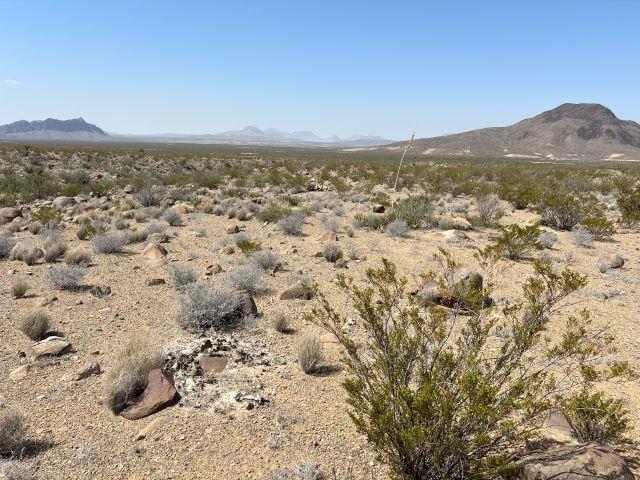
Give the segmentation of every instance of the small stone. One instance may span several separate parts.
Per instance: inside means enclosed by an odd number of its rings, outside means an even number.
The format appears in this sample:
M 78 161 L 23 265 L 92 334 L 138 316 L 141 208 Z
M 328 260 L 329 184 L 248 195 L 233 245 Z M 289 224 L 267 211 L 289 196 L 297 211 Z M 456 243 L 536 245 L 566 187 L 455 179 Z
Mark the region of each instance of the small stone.
M 150 279 L 146 280 L 145 285 L 148 286 L 155 286 L 162 285 L 166 284 L 166 283 L 165 279 L 161 278 L 153 278 L 155 279 Z
M 235 234 L 240 232 L 240 227 L 237 225 L 232 225 L 227 227 L 226 232 L 228 234 Z
M 307 300 L 311 299 L 313 295 L 310 289 L 305 286 L 303 282 L 297 282 L 281 292 L 280 297 L 279 295 L 280 300 L 304 299 Z
M 80 381 L 87 378 L 92 375 L 97 375 L 101 373 L 101 368 L 97 362 L 87 362 L 84 366 L 80 367 L 77 371 L 69 374 L 64 377 L 64 380 L 69 381 Z
M 230 255 L 234 253 L 235 253 L 235 249 L 233 245 L 227 245 L 221 249 L 220 252 L 221 254 Z
M 167 414 L 155 418 L 147 425 L 139 431 L 136 435 L 135 440 L 138 441 L 145 439 L 148 435 L 155 431 L 159 428 L 168 423 L 173 419 L 173 415 Z
M 71 344 L 62 337 L 52 336 L 34 344 L 26 350 L 26 355 L 29 360 L 33 361 L 45 356 L 58 356 L 68 352 L 71 348 Z
M 228 363 L 228 358 L 221 356 L 215 356 L 205 355 L 198 360 L 199 363 L 204 372 L 209 373 L 219 373 L 223 371 L 226 367 Z
M 20 366 L 13 370 L 9 373 L 9 379 L 14 380 L 12 381 L 17 381 L 26 377 L 28 374 L 30 370 L 30 364 L 26 364 Z
M 383 205 L 375 205 L 374 207 L 373 205 L 372 211 L 375 213 L 383 213 L 386 211 L 386 207 Z

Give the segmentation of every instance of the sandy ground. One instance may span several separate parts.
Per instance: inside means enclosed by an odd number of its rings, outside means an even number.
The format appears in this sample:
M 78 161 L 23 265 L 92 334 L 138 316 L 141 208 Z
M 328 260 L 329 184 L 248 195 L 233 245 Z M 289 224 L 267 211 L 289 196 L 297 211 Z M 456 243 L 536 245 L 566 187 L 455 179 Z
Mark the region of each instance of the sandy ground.
M 142 245 L 131 245 L 120 255 L 95 255 L 85 283 L 110 285 L 113 293 L 102 300 L 86 292 L 54 292 L 45 284 L 46 263 L 30 267 L 18 261 L 0 263 L 0 308 L 3 334 L 0 349 L 0 400 L 21 409 L 29 419 L 29 449 L 24 461 L 41 479 L 160 479 L 205 478 L 254 479 L 273 469 L 291 467 L 304 458 L 317 463 L 330 478 L 347 479 L 381 479 L 387 477 L 363 438 L 355 432 L 347 415 L 341 383 L 345 372 L 338 371 L 322 377 L 303 374 L 296 362 L 295 345 L 305 330 L 319 330 L 302 318 L 312 304 L 303 300 L 284 301 L 277 299 L 289 276 L 300 271 L 315 279 L 336 305 L 345 305 L 332 280 L 337 272 L 331 263 L 311 256 L 322 247 L 314 238 L 323 232 L 317 215 L 310 218 L 303 237 L 287 237 L 255 220 L 240 223 L 246 231 L 259 237 L 263 247 L 280 252 L 286 269 L 270 278 L 270 292 L 255 299 L 262 316 L 251 327 L 234 334 L 238 341 L 264 352 L 262 365 L 242 365 L 231 360 L 225 372 L 230 391 L 241 380 L 257 385 L 268 402 L 249 411 L 240 404 L 224 409 L 215 408 L 206 396 L 194 400 L 186 394 L 180 404 L 145 419 L 132 422 L 113 415 L 103 403 L 106 373 L 77 382 L 65 381 L 63 377 L 89 361 L 97 361 L 107 373 L 117 350 L 136 332 L 171 351 L 197 338 L 176 323 L 176 294 L 164 266 L 154 265 L 139 254 Z M 574 252 L 573 269 L 589 275 L 589 285 L 579 296 L 575 311 L 585 307 L 593 312 L 594 326 L 605 326 L 617 337 L 618 357 L 630 360 L 631 366 L 640 369 L 640 235 L 636 232 L 615 235 L 615 242 L 599 242 L 590 250 L 573 245 L 568 233 L 558 233 L 560 241 L 550 253 L 563 260 L 566 252 Z M 477 268 L 473 247 L 484 246 L 490 232 L 470 232 L 471 243 L 448 245 L 433 231 L 415 232 L 409 239 L 391 239 L 381 234 L 356 230 L 354 239 L 340 233 L 340 243 L 345 251 L 352 245 L 368 257 L 363 262 L 349 261 L 348 275 L 361 279 L 367 267 L 377 265 L 383 256 L 395 262 L 404 275 L 417 275 L 435 266 L 431 257 L 440 245 L 449 249 L 460 263 Z M 242 254 L 222 255 L 216 246 L 231 221 L 221 217 L 196 213 L 186 215 L 184 227 L 169 227 L 168 261 L 186 262 L 198 270 L 200 280 L 218 284 L 224 274 L 204 277 L 206 266 L 218 262 L 228 271 L 241 260 Z M 22 363 L 19 353 L 31 344 L 18 328 L 21 317 L 44 299 L 54 295 L 58 298 L 48 307 L 54 326 L 70 340 L 75 352 L 43 363 L 31 370 L 25 379 L 11 381 L 7 375 Z M 531 263 L 503 261 L 494 280 L 498 297 L 515 298 L 525 277 L 532 272 Z M 606 384 L 607 391 L 624 398 L 634 423 L 633 439 L 640 440 L 638 381 Z M 600 273 L 594 263 L 602 252 L 620 253 L 628 259 L 623 269 Z M 32 288 L 30 296 L 15 301 L 8 292 L 13 277 L 25 273 Z M 278 334 L 269 324 L 277 309 L 288 313 L 295 331 L 289 335 Z M 160 416 L 168 420 L 142 440 L 134 440 L 137 432 Z M 337 347 L 328 343 L 325 348 L 327 365 L 339 366 Z M 347 203 L 347 215 L 340 220 L 347 227 L 354 210 L 366 207 Z M 518 212 L 502 219 L 506 223 L 526 220 L 529 215 Z M 89 250 L 90 244 L 76 239 L 72 228 L 66 234 L 72 246 L 82 244 Z M 167 285 L 146 286 L 146 279 L 167 278 Z M 199 239 L 193 231 L 203 228 L 207 235 Z M 17 236 L 32 237 L 27 231 Z

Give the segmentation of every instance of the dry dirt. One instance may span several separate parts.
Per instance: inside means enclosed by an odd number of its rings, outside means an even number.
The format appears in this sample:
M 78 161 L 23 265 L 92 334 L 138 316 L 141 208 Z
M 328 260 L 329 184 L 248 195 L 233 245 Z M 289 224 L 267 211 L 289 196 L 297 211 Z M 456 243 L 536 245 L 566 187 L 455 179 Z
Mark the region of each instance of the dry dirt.
M 301 271 L 313 278 L 332 301 L 358 322 L 332 281 L 337 272 L 332 264 L 313 256 L 322 246 L 313 239 L 323 232 L 317 215 L 308 218 L 303 237 L 290 237 L 256 220 L 238 222 L 247 232 L 259 238 L 263 247 L 280 253 L 286 269 L 270 277 L 270 292 L 255 299 L 261 316 L 250 326 L 233 335 L 248 351 L 259 352 L 260 362 L 241 363 L 232 359 L 214 387 L 228 401 L 185 393 L 181 403 L 142 420 L 130 421 L 112 414 L 103 402 L 106 373 L 73 383 L 63 378 L 89 361 L 98 361 L 104 373 L 109 371 L 116 351 L 136 332 L 171 352 L 198 338 L 180 327 L 176 320 L 176 295 L 164 265 L 156 265 L 138 254 L 143 245 L 128 245 L 122 255 L 95 255 L 84 283 L 109 285 L 113 293 L 102 300 L 85 291 L 71 292 L 53 291 L 44 281 L 48 263 L 30 267 L 19 261 L 1 261 L 0 302 L 3 329 L 0 353 L 0 400 L 23 410 L 29 421 L 29 448 L 24 462 L 42 479 L 193 479 L 208 478 L 255 479 L 274 469 L 291 467 L 304 458 L 316 462 L 329 478 L 383 479 L 386 473 L 349 420 L 340 383 L 345 372 L 335 370 L 323 376 L 304 375 L 296 361 L 296 344 L 304 331 L 319 329 L 302 318 L 314 301 L 277 299 L 291 275 Z M 595 326 L 606 326 L 617 338 L 618 358 L 630 360 L 631 366 L 640 369 L 640 236 L 637 232 L 617 233 L 613 242 L 597 242 L 592 250 L 574 246 L 566 232 L 550 254 L 562 260 L 567 252 L 574 252 L 573 269 L 589 275 L 589 283 L 572 310 L 591 309 Z M 356 230 L 353 239 L 341 232 L 339 243 L 346 252 L 351 245 L 367 256 L 365 261 L 349 261 L 345 274 L 361 280 L 367 267 L 378 265 L 383 256 L 396 263 L 403 275 L 414 276 L 435 267 L 431 255 L 441 246 L 448 248 L 459 262 L 477 269 L 473 248 L 483 246 L 491 232 L 468 232 L 472 240 L 466 244 L 447 245 L 437 231 L 414 231 L 409 239 L 391 239 L 382 234 Z M 216 246 L 234 220 L 198 213 L 189 213 L 182 227 L 169 227 L 168 262 L 182 262 L 197 268 L 199 280 L 218 283 L 224 274 L 205 277 L 206 266 L 219 262 L 227 272 L 240 262 L 243 254 L 223 255 Z M 64 334 L 73 345 L 74 352 L 37 365 L 21 380 L 11 381 L 8 374 L 24 361 L 19 355 L 31 342 L 17 328 L 23 315 L 51 296 L 58 297 L 47 308 L 53 319 L 53 327 Z M 533 271 L 529 262 L 501 261 L 494 280 L 497 297 L 516 298 L 523 280 Z M 633 440 L 640 440 L 638 381 L 604 384 L 608 392 L 624 398 L 634 423 Z M 599 253 L 618 253 L 628 258 L 624 268 L 601 274 L 595 264 Z M 248 411 L 243 403 L 233 401 L 233 393 L 250 387 L 269 401 Z M 28 298 L 13 300 L 9 291 L 13 277 L 26 274 L 32 289 Z M 286 336 L 273 330 L 269 323 L 278 309 L 290 316 L 294 332 Z M 138 432 L 159 417 L 168 420 L 139 441 L 134 438 Z M 327 342 L 325 364 L 339 367 L 337 346 Z M 345 228 L 354 212 L 368 207 L 346 202 L 346 215 L 340 219 Z M 529 220 L 532 215 L 513 211 L 502 219 L 504 223 Z M 73 227 L 65 232 L 72 247 L 80 244 L 90 250 L 90 243 L 76 240 Z M 167 285 L 147 286 L 145 281 L 155 278 L 167 278 Z M 200 228 L 207 234 L 200 238 L 194 232 Z M 32 237 L 27 231 L 15 236 Z

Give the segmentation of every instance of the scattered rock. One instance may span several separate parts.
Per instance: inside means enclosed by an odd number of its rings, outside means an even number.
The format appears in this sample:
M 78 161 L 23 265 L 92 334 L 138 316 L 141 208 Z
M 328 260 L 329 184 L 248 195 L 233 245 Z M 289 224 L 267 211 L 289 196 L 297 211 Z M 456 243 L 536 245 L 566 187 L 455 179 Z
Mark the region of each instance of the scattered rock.
M 604 446 L 593 444 L 586 445 L 563 445 L 552 447 L 541 453 L 526 457 L 521 463 L 523 467 L 519 479 L 524 480 L 584 480 L 588 479 L 617 480 L 633 480 L 634 476 L 623 458 L 611 449 Z
M 27 259 L 38 259 L 43 257 L 44 253 L 42 249 L 31 243 L 27 241 L 23 241 L 14 245 L 10 253 L 9 260 L 18 260 L 23 261 Z
M 101 372 L 101 368 L 97 362 L 88 362 L 76 371 L 69 374 L 64 377 L 64 381 L 80 381 L 85 379 L 92 375 L 99 375 Z
M 239 306 L 238 312 L 239 316 L 243 317 L 254 317 L 258 315 L 258 311 L 257 306 L 253 298 L 249 294 L 245 293 L 241 295 L 241 300 Z
M 575 443 L 577 439 L 573 429 L 562 412 L 556 409 L 555 411 L 549 412 L 545 418 L 543 423 L 542 434 L 544 437 L 557 442 L 564 443 Z
M 145 285 L 150 286 L 155 286 L 162 285 L 166 284 L 166 283 L 165 279 L 161 278 L 153 278 L 155 279 L 150 279 L 146 280 Z
M 226 232 L 228 234 L 235 234 L 240 232 L 240 227 L 237 225 L 232 225 L 227 227 Z
M 173 379 L 171 375 L 161 369 L 153 369 L 148 376 L 148 384 L 146 388 L 134 404 L 124 409 L 119 415 L 129 420 L 135 420 L 143 418 L 163 409 L 164 408 L 171 405 L 177 401 L 179 394 L 175 388 Z
M 235 253 L 235 247 L 232 245 L 225 245 L 220 251 L 221 254 L 230 255 L 234 253 Z
M 25 352 L 28 360 L 33 361 L 45 356 L 58 356 L 68 352 L 71 348 L 71 343 L 59 336 L 52 336 L 35 343 L 29 348 Z
M 30 370 L 30 364 L 26 364 L 20 366 L 13 370 L 9 373 L 9 379 L 14 380 L 12 381 L 17 381 L 26 377 L 28 374 Z
M 383 213 L 386 211 L 386 207 L 383 205 L 375 205 L 374 207 L 373 205 L 372 211 L 375 213 Z
M 339 239 L 338 235 L 334 232 L 326 232 L 321 236 L 316 239 L 316 241 L 321 242 L 335 242 L 339 241 Z
M 335 262 L 334 263 L 334 268 L 341 269 L 347 269 L 348 267 L 347 261 L 344 259 L 339 259 Z
M 145 257 L 152 260 L 160 260 L 164 259 L 167 255 L 167 251 L 162 245 L 155 243 L 150 243 L 142 250 L 141 254 Z
M 208 265 L 206 268 L 205 275 L 208 276 L 221 273 L 223 270 L 221 266 L 221 265 L 217 264 Z
M 169 241 L 169 236 L 165 233 L 160 232 L 156 232 L 154 233 L 153 233 L 147 237 L 147 241 L 151 243 L 161 244 L 168 243 Z
M 90 292 L 93 295 L 99 298 L 104 298 L 111 294 L 111 289 L 109 286 L 101 285 L 95 285 L 91 287 Z

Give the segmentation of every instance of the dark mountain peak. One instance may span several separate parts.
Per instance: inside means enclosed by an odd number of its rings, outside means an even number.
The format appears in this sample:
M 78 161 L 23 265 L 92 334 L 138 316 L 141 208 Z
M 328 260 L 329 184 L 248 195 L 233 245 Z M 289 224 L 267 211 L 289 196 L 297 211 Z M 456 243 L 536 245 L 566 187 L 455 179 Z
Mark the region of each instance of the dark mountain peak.
M 612 121 L 618 119 L 610 109 L 600 104 L 590 103 L 565 103 L 551 110 L 544 112 L 536 117 L 548 122 L 555 122 L 564 118 L 574 119 L 588 121 Z
M 65 134 L 65 136 L 76 134 L 102 136 L 108 136 L 103 130 L 95 125 L 86 122 L 82 117 L 66 120 L 61 120 L 50 118 L 43 120 L 30 121 L 22 120 L 6 125 L 0 126 L 0 134 L 17 136 L 26 135 L 35 137 L 39 134 L 46 133 L 47 138 L 55 138 L 56 134 Z

